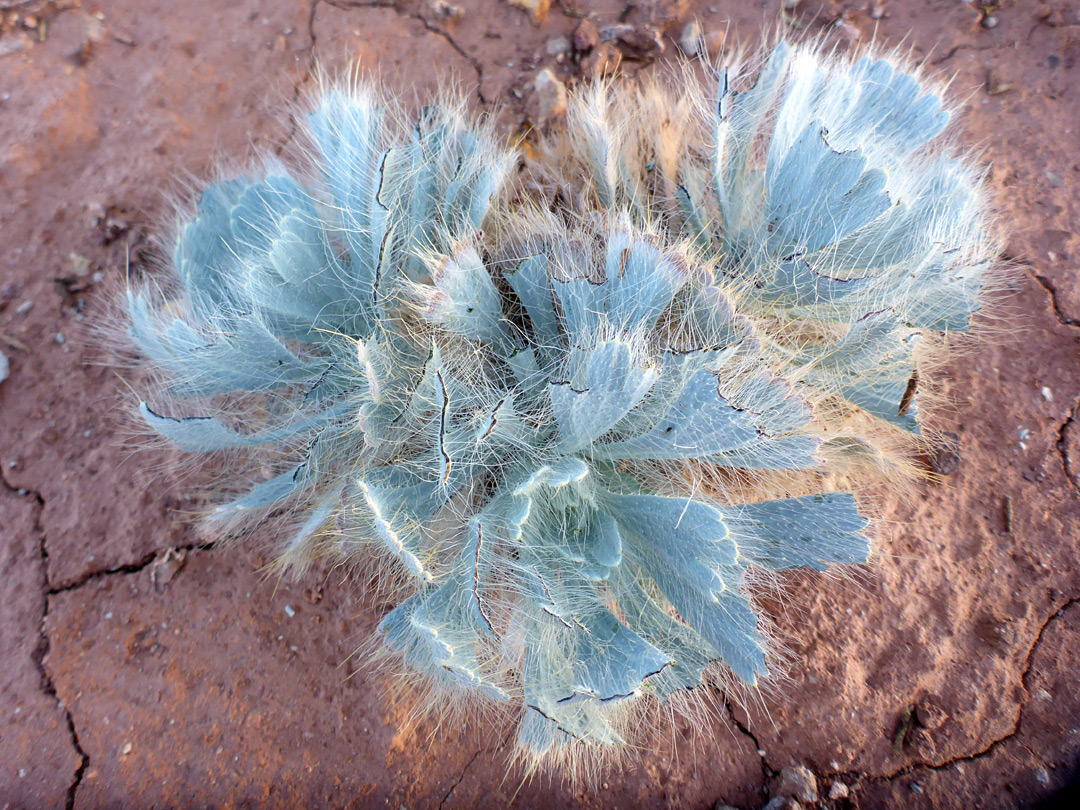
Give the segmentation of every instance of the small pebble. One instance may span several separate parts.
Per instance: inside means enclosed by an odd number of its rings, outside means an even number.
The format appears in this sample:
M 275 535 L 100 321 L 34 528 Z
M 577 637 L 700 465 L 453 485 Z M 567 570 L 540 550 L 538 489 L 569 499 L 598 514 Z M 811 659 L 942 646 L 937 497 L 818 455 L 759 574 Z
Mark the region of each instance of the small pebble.
M 290 605 L 286 605 L 284 609 L 288 617 L 294 617 L 296 612 Z
M 828 795 L 829 801 L 836 801 L 847 798 L 850 793 L 848 786 L 844 783 L 840 781 L 834 781 L 831 786 Z
M 67 341 L 63 333 L 58 333 L 54 336 L 57 343 L 62 345 Z
M 816 778 L 812 772 L 804 766 L 795 766 L 782 769 L 776 791 L 778 795 L 797 799 L 804 802 L 811 803 L 816 802 L 818 798 L 818 792 Z
M 1051 187 L 1056 188 L 1062 188 L 1065 184 L 1064 178 L 1058 173 L 1049 170 L 1044 172 L 1044 176 Z
M 450 22 L 456 22 L 462 19 L 465 15 L 464 9 L 450 4 L 442 0 L 428 0 L 428 7 L 435 16 L 443 20 Z
M 1044 768 L 1040 767 L 1035 770 L 1035 778 L 1039 783 L 1045 785 L 1050 783 L 1050 777 L 1048 771 Z
M 548 40 L 546 47 L 547 55 L 554 56 L 567 53 L 570 49 L 570 41 L 565 37 L 559 37 Z
M 1045 385 L 1040 388 L 1040 393 L 1046 401 L 1051 402 L 1053 401 L 1053 393 L 1051 389 Z
M 565 84 L 559 80 L 550 68 L 545 68 L 537 74 L 535 81 L 535 122 L 538 126 L 542 126 L 551 119 L 565 115 L 567 108 L 567 90 Z
M 71 251 L 69 256 L 72 266 L 73 273 L 78 277 L 83 277 L 88 275 L 91 263 L 89 258 Z
M 599 33 L 594 23 L 588 19 L 583 19 L 574 32 L 573 37 L 573 43 L 575 51 L 579 53 L 587 52 L 596 46 L 599 42 Z
M 33 307 L 33 300 L 27 300 L 20 304 L 16 311 L 18 314 L 23 315 L 27 314 Z
M 687 56 L 692 57 L 701 55 L 703 43 L 703 31 L 700 23 L 695 20 L 687 24 L 683 30 L 680 39 L 680 45 L 682 49 Z
M 921 795 L 923 793 L 923 789 L 918 782 L 912 782 L 910 786 L 911 791 L 917 795 Z
M 998 24 L 999 20 L 996 16 L 991 14 L 983 18 L 980 23 L 983 27 L 987 29 L 991 29 L 995 28 Z
M 127 756 L 132 752 L 133 748 L 132 743 L 128 742 L 124 746 L 121 752 L 123 756 Z
M 0 350 L 0 383 L 4 382 L 10 375 L 10 364 L 6 355 Z

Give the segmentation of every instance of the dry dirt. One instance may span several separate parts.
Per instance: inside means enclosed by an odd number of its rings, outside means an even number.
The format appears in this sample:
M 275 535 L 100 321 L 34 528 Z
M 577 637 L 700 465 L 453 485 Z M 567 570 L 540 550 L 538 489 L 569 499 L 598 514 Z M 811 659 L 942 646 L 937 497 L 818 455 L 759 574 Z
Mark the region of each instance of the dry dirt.
M 1014 808 L 1071 800 L 1080 747 L 1080 544 L 1075 527 L 1080 508 L 1080 93 L 1080 5 L 1072 0 L 973 5 L 956 0 L 800 3 L 801 31 L 824 32 L 844 47 L 857 38 L 902 46 L 953 82 L 962 142 L 978 149 L 1010 234 L 1005 255 L 1016 268 L 995 334 L 942 373 L 954 405 L 941 418 L 958 439 L 958 456 L 938 459 L 943 482 L 920 486 L 912 503 L 891 505 L 876 566 L 860 583 L 794 575 L 777 620 L 794 654 L 793 680 L 776 697 L 715 713 L 698 744 L 679 727 L 637 766 L 610 772 L 591 790 L 572 789 L 557 779 L 505 779 L 506 729 L 420 725 L 407 730 L 383 699 L 378 677 L 346 660 L 377 619 L 336 576 L 278 583 L 258 573 L 263 560 L 243 547 L 204 545 L 186 522 L 199 497 L 160 450 L 132 454 L 123 420 L 124 382 L 105 365 L 97 336 L 127 272 L 153 272 L 152 235 L 167 232 L 169 195 L 222 163 L 285 147 L 294 131 L 285 109 L 310 86 L 315 60 L 334 69 L 353 57 L 395 89 L 422 92 L 447 77 L 475 89 L 476 106 L 497 109 L 508 135 L 520 129 L 530 107 L 531 80 L 544 65 L 571 83 L 592 63 L 548 52 L 588 14 L 598 25 L 667 26 L 661 54 L 631 37 L 619 44 L 628 76 L 677 58 L 679 33 L 691 18 L 732 41 L 752 41 L 779 20 L 779 2 L 557 2 L 539 24 L 504 0 L 452 0 L 465 14 L 452 20 L 437 2 L 74 0 L 0 0 L 0 346 L 11 365 L 0 391 L 0 808 L 105 807 L 622 807 L 761 808 L 785 766 L 806 765 L 816 776 L 823 808 Z

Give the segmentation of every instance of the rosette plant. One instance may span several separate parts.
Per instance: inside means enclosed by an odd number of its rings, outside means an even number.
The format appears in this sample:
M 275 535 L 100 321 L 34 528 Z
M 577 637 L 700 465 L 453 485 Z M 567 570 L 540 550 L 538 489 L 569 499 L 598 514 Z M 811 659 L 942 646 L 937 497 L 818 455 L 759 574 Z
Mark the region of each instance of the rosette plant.
M 583 750 L 617 749 L 632 735 L 629 720 L 643 700 L 668 704 L 709 678 L 730 675 L 751 687 L 770 674 L 770 648 L 746 582 L 752 574 L 865 563 L 871 548 L 852 488 L 906 474 L 918 446 L 919 353 L 941 333 L 966 330 L 995 254 L 973 169 L 929 146 L 949 119 L 940 97 L 887 58 L 829 59 L 814 47 L 780 43 L 759 67 L 721 70 L 713 87 L 688 79 L 674 89 L 595 87 L 572 103 L 567 125 L 513 181 L 518 156 L 501 146 L 490 124 L 472 124 L 460 104 L 432 104 L 412 120 L 368 87 L 326 91 L 307 121 L 314 171 L 302 176 L 280 166 L 210 186 L 177 236 L 173 284 L 129 293 L 130 335 L 160 379 L 162 401 L 139 406 L 149 427 L 190 453 L 254 458 L 272 473 L 215 506 L 208 519 L 225 527 L 283 512 L 299 516 L 280 549 L 281 562 L 301 568 L 316 557 L 371 561 L 359 551 L 377 546 L 390 562 L 379 576 L 405 590 L 378 626 L 382 644 L 449 701 L 456 695 L 508 706 L 518 716 L 517 752 L 533 763 Z

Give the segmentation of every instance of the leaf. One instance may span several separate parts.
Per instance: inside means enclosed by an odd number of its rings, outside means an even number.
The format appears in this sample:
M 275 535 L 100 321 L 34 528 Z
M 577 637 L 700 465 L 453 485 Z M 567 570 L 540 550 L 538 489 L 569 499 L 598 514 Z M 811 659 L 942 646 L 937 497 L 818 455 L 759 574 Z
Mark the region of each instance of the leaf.
M 772 170 L 766 169 L 766 197 L 762 220 L 766 228 L 765 240 L 772 255 L 787 255 L 799 250 L 811 254 L 866 225 L 889 210 L 892 202 L 885 188 L 886 175 L 882 170 L 868 168 L 866 155 L 859 151 L 837 151 L 829 143 L 822 124 L 816 121 L 807 125 L 786 156 Z
M 482 530 L 476 522 L 470 524 L 469 539 L 448 576 L 410 598 L 394 609 L 380 622 L 379 629 L 390 647 L 402 653 L 408 665 L 434 679 L 467 689 L 480 691 L 488 698 L 501 701 L 508 699 L 506 691 L 484 674 L 476 654 L 476 645 L 481 635 L 491 635 L 494 631 L 482 605 L 481 584 L 486 575 L 481 550 Z
M 618 495 L 609 493 L 604 496 L 627 544 L 627 554 L 635 560 L 677 611 L 682 619 L 720 653 L 723 661 L 743 680 L 752 685 L 765 671 L 764 641 L 756 630 L 757 617 L 746 598 L 738 590 L 742 569 L 737 563 L 738 551 L 721 513 L 711 506 L 692 500 L 649 495 Z
M 869 542 L 862 532 L 868 523 L 859 513 L 853 496 L 849 493 L 832 493 L 743 505 L 730 510 L 730 518 L 740 553 L 756 563 L 777 571 L 800 567 L 823 570 L 831 564 L 854 564 L 866 562 L 869 556 Z
M 503 313 L 499 294 L 481 257 L 472 246 L 459 245 L 452 256 L 444 257 L 433 273 L 434 288 L 424 315 L 427 320 L 467 339 L 486 343 L 505 351 L 511 350 L 511 342 L 503 321 Z
M 410 573 L 424 581 L 432 582 L 433 575 L 423 557 L 422 544 L 425 520 L 430 519 L 455 490 L 444 486 L 438 481 L 425 480 L 400 467 L 378 467 L 365 472 L 356 482 L 360 497 L 354 500 L 357 506 L 371 521 L 377 535 L 394 555 L 405 564 Z
M 670 304 L 674 296 L 689 279 L 688 270 L 683 259 L 672 252 L 664 254 L 652 240 L 634 236 L 631 232 L 619 229 L 608 236 L 603 281 L 597 283 L 586 277 L 555 281 L 554 290 L 561 306 L 567 335 L 573 345 L 583 347 L 590 345 L 589 339 L 600 334 L 608 327 L 624 332 L 653 327 Z
M 752 414 L 733 407 L 719 394 L 716 376 L 709 369 L 702 369 L 687 381 L 661 419 L 647 432 L 641 435 L 596 446 L 591 452 L 595 457 L 608 460 L 621 459 L 671 459 L 698 458 L 735 449 L 755 440 L 759 436 Z
M 149 426 L 161 435 L 177 444 L 180 449 L 187 452 L 210 452 L 284 441 L 299 434 L 322 428 L 328 423 L 348 413 L 351 407 L 350 403 L 340 403 L 320 412 L 297 418 L 284 426 L 259 433 L 242 434 L 228 428 L 214 416 L 200 416 L 177 418 L 163 416 L 154 412 L 145 402 L 140 402 L 140 413 Z
M 636 366 L 630 346 L 618 340 L 603 341 L 589 351 L 577 350 L 571 353 L 571 381 L 548 385 L 548 390 L 555 419 L 559 426 L 561 450 L 567 453 L 582 449 L 616 426 L 619 421 L 644 398 L 657 378 L 655 369 Z
M 526 258 L 513 269 L 504 273 L 506 280 L 528 315 L 532 329 L 531 346 L 526 347 L 526 351 L 538 351 L 545 362 L 545 367 L 549 367 L 555 354 L 564 349 L 566 344 L 560 330 L 558 317 L 555 310 L 551 280 L 548 274 L 548 258 L 542 254 Z

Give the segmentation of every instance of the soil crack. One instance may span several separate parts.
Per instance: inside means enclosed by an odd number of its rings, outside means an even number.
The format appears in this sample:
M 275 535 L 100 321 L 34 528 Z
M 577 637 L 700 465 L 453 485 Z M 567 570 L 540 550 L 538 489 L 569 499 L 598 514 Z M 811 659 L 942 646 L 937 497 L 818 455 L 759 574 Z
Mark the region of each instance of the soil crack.
M 293 108 L 289 110 L 288 116 L 290 124 L 289 131 L 279 144 L 273 150 L 275 154 L 280 156 L 287 146 L 293 141 L 299 128 L 295 108 L 300 97 L 301 88 L 310 80 L 314 67 L 314 55 L 317 39 L 315 31 L 315 20 L 317 7 L 322 0 L 312 0 L 309 7 L 307 23 L 308 44 L 305 50 L 307 62 L 304 72 L 294 84 L 291 101 Z
M 931 61 L 932 66 L 939 66 L 946 62 L 955 56 L 959 51 L 963 50 L 984 51 L 996 49 L 999 45 L 995 44 L 980 46 L 964 43 L 953 47 L 940 58 Z
M 1080 320 L 1069 317 L 1064 314 L 1060 306 L 1056 287 L 1050 279 L 1040 274 L 1036 273 L 1030 266 L 1028 269 L 1033 278 L 1047 291 L 1050 296 L 1053 309 L 1057 320 L 1063 325 L 1073 327 L 1080 327 Z
M 133 562 L 123 563 L 113 567 L 88 572 L 72 581 L 48 588 L 47 592 L 49 596 L 76 590 L 92 582 L 112 575 L 137 573 L 145 569 L 161 555 L 165 549 L 155 549 Z M 174 551 L 209 551 L 217 547 L 219 541 L 202 541 L 168 547 Z
M 880 784 L 894 781 L 916 771 L 940 771 L 956 764 L 976 761 L 991 754 L 1002 745 L 1013 739 L 1019 732 L 1024 710 L 1030 698 L 1030 692 L 1019 706 L 1015 722 L 1011 730 L 1000 738 L 994 740 L 980 750 L 968 754 L 957 756 L 938 764 L 914 762 L 890 774 L 874 776 L 853 772 L 829 773 L 824 776 L 835 778 L 842 777 L 854 781 L 853 787 L 859 784 Z M 1080 602 L 1080 597 L 1072 597 L 1061 604 L 1050 613 L 1041 626 L 1026 656 L 1021 679 L 1027 693 L 1027 682 L 1035 652 L 1040 644 L 1048 627 L 1068 610 Z
M 40 569 L 41 609 L 37 642 L 31 654 L 31 659 L 39 676 L 41 691 L 51 699 L 63 715 L 71 743 L 77 757 L 78 762 L 71 784 L 67 787 L 65 803 L 66 810 L 73 810 L 76 794 L 89 764 L 89 758 L 81 745 L 72 714 L 58 693 L 51 675 L 45 665 L 45 659 L 50 649 L 47 625 L 51 592 L 48 588 L 49 576 L 49 560 L 46 542 L 46 533 L 41 520 L 45 505 L 45 499 L 38 491 L 12 486 L 3 474 L 0 466 L 0 481 L 7 490 L 20 497 L 30 498 L 35 504 L 33 512 L 33 530 L 38 540 L 38 552 L 41 564 Z
M 469 760 L 464 766 L 459 774 L 439 804 L 440 809 L 448 802 L 456 789 L 463 780 L 466 774 L 481 754 L 485 753 L 486 749 L 481 747 Z M 514 733 L 514 729 L 511 729 L 504 738 L 500 745 L 488 752 L 494 754 L 505 748 Z
M 417 21 L 424 27 L 426 31 L 442 38 L 449 46 L 469 63 L 477 75 L 477 96 L 481 104 L 486 106 L 489 102 L 483 93 L 483 64 L 458 43 L 448 31 L 432 23 L 421 13 L 417 10 L 408 10 L 392 0 L 371 0 L 371 2 L 347 2 L 347 0 L 315 0 L 315 3 L 324 2 L 336 8 L 346 11 L 353 9 L 372 8 L 383 8 L 393 10 L 398 16 Z
M 1068 417 L 1059 429 L 1057 433 L 1056 448 L 1060 457 L 1064 473 L 1076 491 L 1080 494 L 1080 481 L 1073 469 L 1067 446 L 1067 433 L 1074 424 L 1080 410 L 1080 400 L 1073 407 Z
M 765 784 L 778 772 L 767 763 L 765 751 L 761 746 L 757 737 L 750 729 L 737 718 L 731 701 L 725 694 L 721 693 L 721 697 L 727 713 L 731 721 L 742 734 L 752 741 L 755 751 L 760 759 L 763 781 Z

